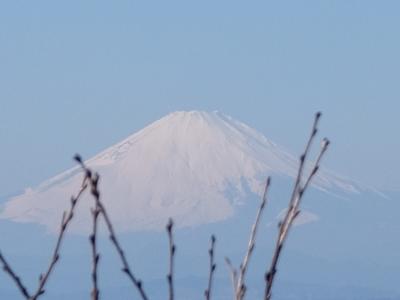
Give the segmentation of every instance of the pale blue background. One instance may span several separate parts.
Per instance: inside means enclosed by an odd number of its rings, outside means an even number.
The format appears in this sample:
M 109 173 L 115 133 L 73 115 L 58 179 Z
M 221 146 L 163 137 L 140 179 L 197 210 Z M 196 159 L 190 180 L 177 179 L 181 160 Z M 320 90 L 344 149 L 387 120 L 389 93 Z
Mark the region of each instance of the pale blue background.
M 220 110 L 252 126 L 297 154 L 301 150 L 314 112 L 319 109 L 325 112 L 321 130 L 334 141 L 326 165 L 340 173 L 383 188 L 399 188 L 400 143 L 398 136 L 399 123 L 400 33 L 400 1 L 345 0 L 341 1 L 187 1 L 22 1 L 15 0 L 0 2 L 0 196 L 11 194 L 27 186 L 32 186 L 74 164 L 70 158 L 77 151 L 88 157 L 170 112 L 182 109 Z

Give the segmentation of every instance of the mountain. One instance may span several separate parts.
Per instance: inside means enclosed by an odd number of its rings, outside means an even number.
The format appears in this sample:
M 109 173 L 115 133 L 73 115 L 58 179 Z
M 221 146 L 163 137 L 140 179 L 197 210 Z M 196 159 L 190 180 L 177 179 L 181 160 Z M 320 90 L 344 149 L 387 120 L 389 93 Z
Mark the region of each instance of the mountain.
M 287 205 L 298 164 L 298 158 L 246 125 L 218 112 L 192 112 L 174 112 L 86 161 L 87 166 L 100 173 L 100 192 L 135 274 L 141 279 L 152 300 L 166 299 L 167 285 L 165 278 L 168 267 L 168 242 L 164 227 L 169 217 L 173 217 L 178 225 L 174 236 L 177 247 L 176 265 L 177 299 L 195 300 L 204 298 L 204 289 L 207 283 L 209 238 L 211 234 L 217 235 L 216 258 L 217 267 L 214 299 L 232 299 L 229 274 L 224 266 L 224 257 L 229 257 L 235 266 L 239 266 L 244 254 L 266 177 L 271 174 L 272 180 L 268 204 L 261 222 L 248 274 L 248 299 L 261 299 L 264 287 L 264 274 L 270 261 L 277 234 L 277 225 Z M 277 284 L 273 292 L 275 300 L 361 299 L 366 300 L 399 299 L 400 241 L 398 237 L 400 226 L 398 215 L 400 192 L 387 190 L 384 195 L 373 189 L 343 178 L 321 168 L 312 186 L 307 192 L 301 207 L 302 214 L 291 232 L 278 268 Z M 48 232 L 58 230 L 62 210 L 69 207 L 69 197 L 78 190 L 82 179 L 82 170 L 75 167 L 20 195 L 12 196 L 0 209 L 0 243 L 2 251 L 31 288 L 36 284 L 36 278 L 48 263 L 50 252 L 54 245 L 54 236 L 43 230 L 44 225 Z M 78 210 L 68 230 L 79 234 L 69 234 L 63 244 L 61 258 L 43 299 L 88 299 L 91 269 L 90 251 L 87 235 L 91 228 L 90 208 L 94 201 L 87 193 L 78 204 Z M 106 236 L 99 236 L 101 294 L 111 299 L 129 299 L 135 292 L 120 270 L 120 262 Z M 8 282 L 11 286 L 0 286 L 0 299 L 19 299 L 18 291 L 13 290 L 12 281 L 0 271 L 0 282 Z
M 159 230 L 163 228 L 169 217 L 174 218 L 178 226 L 185 227 L 220 221 L 232 216 L 237 208 L 247 200 L 251 194 L 261 194 L 263 183 L 268 175 L 292 179 L 296 174 L 299 160 L 255 130 L 240 122 L 219 112 L 207 112 L 191 111 L 171 113 L 88 160 L 87 165 L 101 174 L 100 191 L 117 228 L 122 231 Z M 78 166 L 44 182 L 36 188 L 26 190 L 24 194 L 14 197 L 5 205 L 0 217 L 19 222 L 32 222 L 45 225 L 50 231 L 58 230 L 60 216 L 63 210 L 68 206 L 69 196 L 78 190 L 83 174 Z M 341 191 L 351 193 L 360 192 L 354 184 L 323 170 L 315 179 L 314 186 L 323 191 Z M 80 205 L 78 216 L 72 226 L 72 230 L 78 232 L 87 232 L 90 228 L 90 219 L 87 213 L 92 203 L 90 199 L 85 199 Z

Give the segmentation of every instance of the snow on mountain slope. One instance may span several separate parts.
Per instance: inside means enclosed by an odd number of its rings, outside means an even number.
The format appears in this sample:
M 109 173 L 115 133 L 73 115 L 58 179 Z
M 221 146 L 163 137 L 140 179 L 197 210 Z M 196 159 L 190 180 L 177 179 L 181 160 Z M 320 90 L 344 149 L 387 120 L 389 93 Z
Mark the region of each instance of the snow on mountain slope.
M 192 112 L 176 112 L 166 116 L 88 160 L 87 164 L 101 175 L 100 188 L 104 202 L 117 227 L 122 231 L 155 230 L 163 228 L 168 218 L 173 217 L 179 226 L 190 226 L 222 220 L 233 215 L 235 204 L 245 201 L 248 191 L 258 194 L 262 191 L 264 181 L 267 175 L 294 177 L 297 171 L 298 159 L 291 155 L 259 133 L 246 125 L 218 112 Z M 33 222 L 42 224 L 52 231 L 58 229 L 61 212 L 69 205 L 69 195 L 78 190 L 82 177 L 81 170 L 77 166 L 45 182 L 36 188 L 27 190 L 24 194 L 13 198 L 5 204 L 0 217 L 20 222 Z M 345 180 L 326 172 L 322 172 L 315 178 L 314 186 L 322 190 L 338 190 L 357 193 L 357 188 Z M 81 201 L 77 217 L 72 226 L 74 231 L 90 231 L 90 215 L 88 211 L 93 202 L 88 195 Z

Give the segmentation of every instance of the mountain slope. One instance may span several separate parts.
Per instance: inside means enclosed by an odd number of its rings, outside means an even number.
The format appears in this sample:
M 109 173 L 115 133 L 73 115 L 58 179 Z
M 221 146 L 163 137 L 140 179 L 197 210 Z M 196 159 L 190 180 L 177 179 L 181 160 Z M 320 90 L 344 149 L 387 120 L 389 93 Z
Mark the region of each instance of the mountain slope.
M 169 217 L 174 218 L 179 226 L 191 226 L 223 220 L 233 215 L 237 205 L 243 203 L 250 194 L 260 194 L 266 176 L 271 175 L 290 178 L 295 176 L 298 164 L 297 159 L 250 127 L 219 112 L 204 112 L 192 111 L 172 113 L 155 122 L 116 145 L 109 148 L 87 161 L 88 166 L 99 172 L 101 176 L 100 189 L 109 212 L 117 227 L 123 231 L 156 230 L 162 229 Z M 68 206 L 69 196 L 79 188 L 82 176 L 80 168 L 73 168 L 14 198 L 5 204 L 0 217 L 20 222 L 33 222 L 42 224 L 52 231 L 57 230 L 62 211 Z M 316 188 L 326 191 L 334 191 L 357 192 L 357 188 L 349 182 L 327 172 L 320 172 L 313 183 Z M 90 229 L 90 216 L 88 212 L 92 202 L 89 196 L 80 203 L 80 209 L 71 230 L 84 233 Z

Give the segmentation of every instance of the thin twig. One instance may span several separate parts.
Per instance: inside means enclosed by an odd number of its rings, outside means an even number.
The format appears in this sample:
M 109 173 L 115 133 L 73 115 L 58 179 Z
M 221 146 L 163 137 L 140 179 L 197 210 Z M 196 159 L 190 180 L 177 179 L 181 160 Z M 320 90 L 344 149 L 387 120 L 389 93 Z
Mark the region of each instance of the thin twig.
M 136 278 L 133 274 L 130 268 L 130 267 L 123 250 L 119 242 L 115 233 L 111 222 L 101 202 L 100 204 L 101 214 L 102 214 L 106 222 L 107 227 L 109 232 L 109 236 L 111 241 L 116 249 L 120 257 L 121 261 L 123 265 L 122 271 L 125 273 L 134 285 L 138 291 L 143 300 L 148 300 L 148 297 L 146 295 L 145 290 L 144 292 L 142 281 Z
M 44 288 L 55 266 L 58 261 L 60 256 L 59 252 L 66 230 L 74 215 L 74 211 L 78 201 L 84 191 L 87 187 L 87 178 L 88 177 L 84 176 L 80 189 L 76 197 L 71 196 L 71 204 L 70 208 L 68 212 L 64 211 L 62 217 L 60 228 L 56 244 L 48 267 L 45 273 L 39 276 L 39 283 L 36 292 L 31 296 L 27 290 L 27 288 L 23 285 L 21 280 L 11 268 L 5 259 L 0 252 L 0 261 L 2 262 L 4 271 L 13 279 L 19 289 L 26 299 L 35 300 L 46 292 Z
M 213 275 L 214 274 L 216 269 L 216 265 L 214 262 L 214 256 L 216 239 L 214 235 L 212 235 L 210 241 L 210 247 L 208 253 L 209 251 L 210 265 L 209 272 L 208 285 L 207 289 L 205 291 L 205 298 L 206 300 L 210 300 L 211 298 L 212 287 Z
M 91 294 L 92 300 L 98 300 L 99 298 L 98 277 L 98 265 L 100 257 L 100 255 L 97 251 L 97 236 L 98 222 L 98 218 L 100 211 L 96 201 L 96 207 L 91 211 L 92 215 L 93 223 L 92 233 L 89 238 L 91 246 L 92 254 L 92 282 L 93 286 Z
M 316 113 L 314 122 L 311 134 L 306 146 L 304 154 L 300 158 L 300 164 L 288 209 L 283 220 L 279 225 L 279 232 L 270 267 L 268 271 L 265 275 L 266 288 L 265 289 L 264 300 L 270 300 L 272 288 L 277 270 L 277 266 L 283 247 L 293 223 L 300 213 L 299 207 L 305 191 L 308 187 L 313 177 L 317 172 L 319 168 L 319 164 L 322 157 L 325 153 L 330 142 L 326 139 L 323 140 L 322 146 L 312 169 L 303 187 L 301 187 L 301 184 L 305 162 L 310 150 L 312 142 L 316 135 L 318 122 L 322 113 Z
M 55 248 L 54 248 L 52 257 L 46 273 L 39 276 L 39 282 L 38 287 L 35 293 L 31 296 L 30 300 L 35 300 L 45 293 L 45 289 L 44 288 L 54 268 L 60 257 L 59 251 L 67 228 L 73 217 L 75 208 L 80 197 L 87 187 L 87 177 L 85 173 L 82 183 L 81 187 L 76 197 L 71 197 L 71 204 L 70 209 L 67 213 L 66 210 L 63 214 L 58 237 Z
M 225 261 L 230 273 L 231 277 L 232 286 L 233 290 L 233 295 L 235 299 L 236 296 L 237 278 L 237 270 L 236 270 L 228 257 L 225 257 Z
M 8 274 L 13 280 L 16 284 L 19 290 L 26 299 L 29 299 L 30 297 L 29 293 L 26 287 L 22 282 L 22 281 L 18 275 L 13 271 L 11 267 L 6 260 L 0 251 L 0 260 L 3 265 L 3 268 L 4 272 Z
M 242 300 L 246 292 L 245 277 L 249 262 L 254 249 L 257 231 L 262 215 L 262 214 L 267 202 L 267 195 L 270 183 L 270 177 L 268 177 L 266 182 L 264 191 L 262 201 L 258 210 L 254 224 L 253 223 L 247 250 L 242 263 L 240 266 L 240 271 L 236 288 L 236 300 Z
M 306 160 L 310 150 L 312 143 L 318 131 L 318 124 L 321 116 L 321 112 L 317 112 L 315 115 L 314 122 L 312 128 L 311 133 L 306 145 L 304 153 L 300 156 L 300 163 L 294 186 L 292 192 L 289 204 L 289 211 L 292 209 L 295 204 L 296 200 L 298 197 L 299 186 L 300 186 L 303 174 L 303 172 Z M 287 213 L 282 223 L 286 223 L 289 216 Z
M 93 173 L 88 171 L 87 172 L 90 181 L 91 191 L 92 196 L 95 200 L 95 208 L 91 211 L 92 215 L 93 224 L 92 233 L 89 238 L 91 246 L 92 254 L 92 284 L 93 286 L 91 294 L 92 300 L 99 300 L 98 275 L 98 265 L 100 256 L 97 250 L 97 237 L 98 223 L 98 219 L 100 212 L 100 193 L 98 189 L 99 176 L 96 172 L 93 176 Z
M 318 171 L 319 169 L 319 165 L 322 158 L 329 146 L 330 142 L 327 138 L 322 139 L 321 150 L 314 164 L 313 168 L 306 181 L 303 187 L 299 192 L 302 197 L 304 193 L 304 192 L 308 187 L 312 179 Z
M 169 300 L 173 300 L 174 298 L 174 260 L 176 249 L 176 245 L 174 244 L 173 237 L 173 226 L 174 224 L 172 219 L 168 219 L 170 220 L 166 226 L 167 234 L 168 234 L 169 248 L 169 272 L 167 276 L 167 278 L 169 289 Z
M 113 227 L 112 223 L 104 206 L 100 199 L 100 194 L 96 187 L 97 194 L 98 196 L 97 201 L 100 212 L 104 219 L 109 233 L 109 237 L 117 252 L 123 265 L 122 270 L 127 276 L 139 293 L 142 299 L 143 300 L 149 300 L 143 288 L 142 281 L 136 278 L 132 272 L 124 252 L 118 240 Z M 89 175 L 89 182 L 92 188 L 96 183 L 94 180 L 98 175 L 95 178 L 92 174 L 91 169 L 87 168 L 82 159 L 77 154 L 76 158 L 79 163 L 84 171 Z

